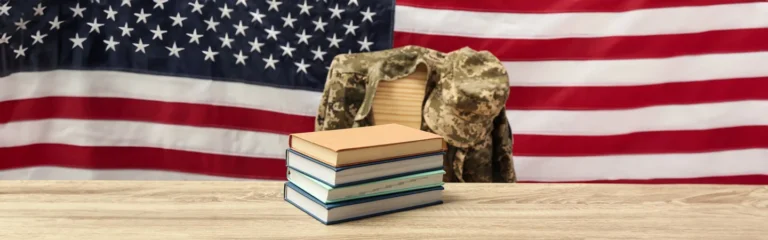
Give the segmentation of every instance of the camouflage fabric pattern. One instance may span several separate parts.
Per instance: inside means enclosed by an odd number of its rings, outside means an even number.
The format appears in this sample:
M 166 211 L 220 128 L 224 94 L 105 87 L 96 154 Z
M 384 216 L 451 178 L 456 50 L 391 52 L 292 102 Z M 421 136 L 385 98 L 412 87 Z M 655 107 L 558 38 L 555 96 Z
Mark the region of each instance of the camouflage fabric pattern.
M 507 73 L 498 59 L 486 51 L 477 51 L 467 48 L 448 53 L 444 53 L 414 45 L 387 50 L 374 52 L 337 55 L 330 66 L 326 84 L 322 95 L 315 126 L 316 131 L 368 126 L 373 125 L 375 120 L 371 110 L 374 96 L 379 82 L 401 79 L 413 73 L 420 64 L 427 67 L 427 85 L 423 110 L 421 130 L 441 135 L 448 144 L 448 151 L 445 157 L 446 174 L 444 178 L 445 182 L 516 182 L 516 177 L 511 154 L 512 146 L 512 136 L 504 108 L 509 89 Z

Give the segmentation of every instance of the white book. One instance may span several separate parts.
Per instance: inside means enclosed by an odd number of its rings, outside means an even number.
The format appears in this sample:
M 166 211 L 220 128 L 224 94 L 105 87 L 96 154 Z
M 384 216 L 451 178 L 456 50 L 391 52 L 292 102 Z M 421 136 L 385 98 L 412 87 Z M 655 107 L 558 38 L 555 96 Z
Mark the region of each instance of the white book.
M 286 163 L 288 167 L 299 171 L 310 176 L 326 185 L 334 188 L 355 185 L 369 182 L 415 174 L 443 169 L 443 160 L 444 152 L 437 152 L 398 158 L 343 167 L 335 167 L 322 162 L 289 148 L 286 151 Z

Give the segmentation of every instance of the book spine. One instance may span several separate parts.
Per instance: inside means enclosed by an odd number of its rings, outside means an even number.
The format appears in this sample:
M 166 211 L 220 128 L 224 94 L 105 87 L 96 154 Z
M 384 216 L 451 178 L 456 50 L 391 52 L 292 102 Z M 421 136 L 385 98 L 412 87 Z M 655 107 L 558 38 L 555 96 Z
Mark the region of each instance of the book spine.
M 289 149 L 287 149 L 286 148 L 284 157 L 285 161 L 286 167 L 289 166 L 289 162 L 288 164 L 289 158 L 288 159 L 289 153 Z
M 289 148 L 292 148 L 292 141 L 293 135 L 291 134 L 289 135 L 288 144 Z
M 288 183 L 285 183 L 284 186 L 283 193 L 283 197 L 286 202 L 287 200 L 287 193 Z
M 441 141 L 442 145 L 441 151 L 445 152 L 446 151 L 448 150 L 448 145 L 446 141 L 444 140 Z
M 289 155 L 289 149 L 286 149 L 285 152 L 285 156 L 284 156 L 286 168 L 286 177 L 287 179 L 290 174 L 290 169 L 289 164 L 290 158 L 288 157 Z

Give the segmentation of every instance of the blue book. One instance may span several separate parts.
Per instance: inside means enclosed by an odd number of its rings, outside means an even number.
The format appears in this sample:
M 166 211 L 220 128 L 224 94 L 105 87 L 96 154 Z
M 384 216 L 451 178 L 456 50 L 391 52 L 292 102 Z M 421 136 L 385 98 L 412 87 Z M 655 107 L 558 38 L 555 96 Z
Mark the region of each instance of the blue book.
M 425 207 L 435 205 L 442 204 L 442 192 L 444 188 L 440 186 L 403 192 L 332 203 L 324 203 L 303 190 L 291 182 L 286 182 L 284 186 L 284 200 L 290 203 L 322 223 L 328 225 L 356 220 Z
M 297 171 L 314 179 L 330 187 L 335 188 L 367 183 L 381 180 L 434 171 L 443 170 L 443 158 L 444 152 L 435 152 L 412 156 L 396 158 L 385 160 L 341 167 L 335 167 L 301 153 L 290 148 L 286 150 L 286 165 L 293 171 Z

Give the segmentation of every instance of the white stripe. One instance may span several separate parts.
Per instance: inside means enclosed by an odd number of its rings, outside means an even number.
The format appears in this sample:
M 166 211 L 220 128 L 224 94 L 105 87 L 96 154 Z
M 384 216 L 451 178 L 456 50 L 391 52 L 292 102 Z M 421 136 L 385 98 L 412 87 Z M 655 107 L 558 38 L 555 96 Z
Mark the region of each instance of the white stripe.
M 679 178 L 687 178 L 758 174 L 768 174 L 768 149 L 752 149 L 746 150 L 688 154 L 623 155 L 584 157 L 525 157 L 519 156 L 514 158 L 516 170 L 519 181 L 574 181 L 628 179 Z
M 768 52 L 750 52 L 748 53 L 716 54 L 674 57 L 670 58 L 611 60 L 568 61 L 536 61 L 502 62 L 509 73 L 510 85 L 515 86 L 620 86 L 682 82 L 747 77 L 757 77 L 768 76 L 768 68 L 757 63 L 765 62 L 768 57 Z
M 237 83 L 120 72 L 56 70 L 58 71 L 17 73 L 0 79 L 0 101 L 51 96 L 100 97 L 114 97 L 241 107 L 265 110 L 305 116 L 315 116 L 321 93 L 308 91 L 283 89 Z M 622 86 L 744 77 L 768 76 L 768 69 L 754 64 L 768 58 L 768 52 L 700 55 L 660 59 L 569 61 L 503 62 L 509 73 L 510 85 L 515 86 Z M 274 99 L 290 99 L 290 101 L 278 101 Z
M 57 71 L 16 73 L 6 77 L 0 78 L 0 101 L 51 96 L 100 97 L 114 97 L 202 104 L 208 104 L 258 109 L 307 116 L 315 116 L 321 93 L 301 90 L 292 90 L 230 82 L 208 80 L 113 71 L 87 71 L 55 70 Z
M 758 114 L 762 113 L 768 113 L 768 101 L 736 101 L 719 103 L 682 105 L 670 105 L 624 110 L 600 111 L 549 111 L 537 110 L 529 111 L 507 110 L 507 115 L 514 134 L 572 135 L 609 135 L 648 131 L 681 130 L 698 130 L 749 125 L 768 125 L 768 114 Z
M 271 181 L 269 180 L 247 179 L 212 176 L 207 175 L 166 171 L 122 169 L 118 170 L 104 170 L 84 169 L 61 167 L 53 167 L 46 166 L 42 167 L 34 167 L 4 170 L 0 170 L 0 180 L 128 180 L 151 181 L 226 181 L 236 180 L 259 181 Z
M 396 6 L 395 31 L 429 34 L 491 38 L 515 38 L 538 39 L 577 37 L 598 37 L 624 35 L 647 35 L 702 32 L 716 30 L 768 27 L 768 2 L 690 7 L 659 8 L 613 13 L 555 13 L 547 14 L 533 13 L 529 14 L 511 13 L 480 12 L 431 9 L 406 6 Z
M 23 121 L 9 123 L 0 125 L 0 147 L 8 147 L 28 145 L 38 143 L 53 143 L 86 146 L 121 146 L 148 147 L 181 150 L 217 154 L 251 157 L 276 158 L 283 159 L 288 143 L 288 136 L 270 133 L 174 125 L 142 122 L 53 119 L 49 120 Z

